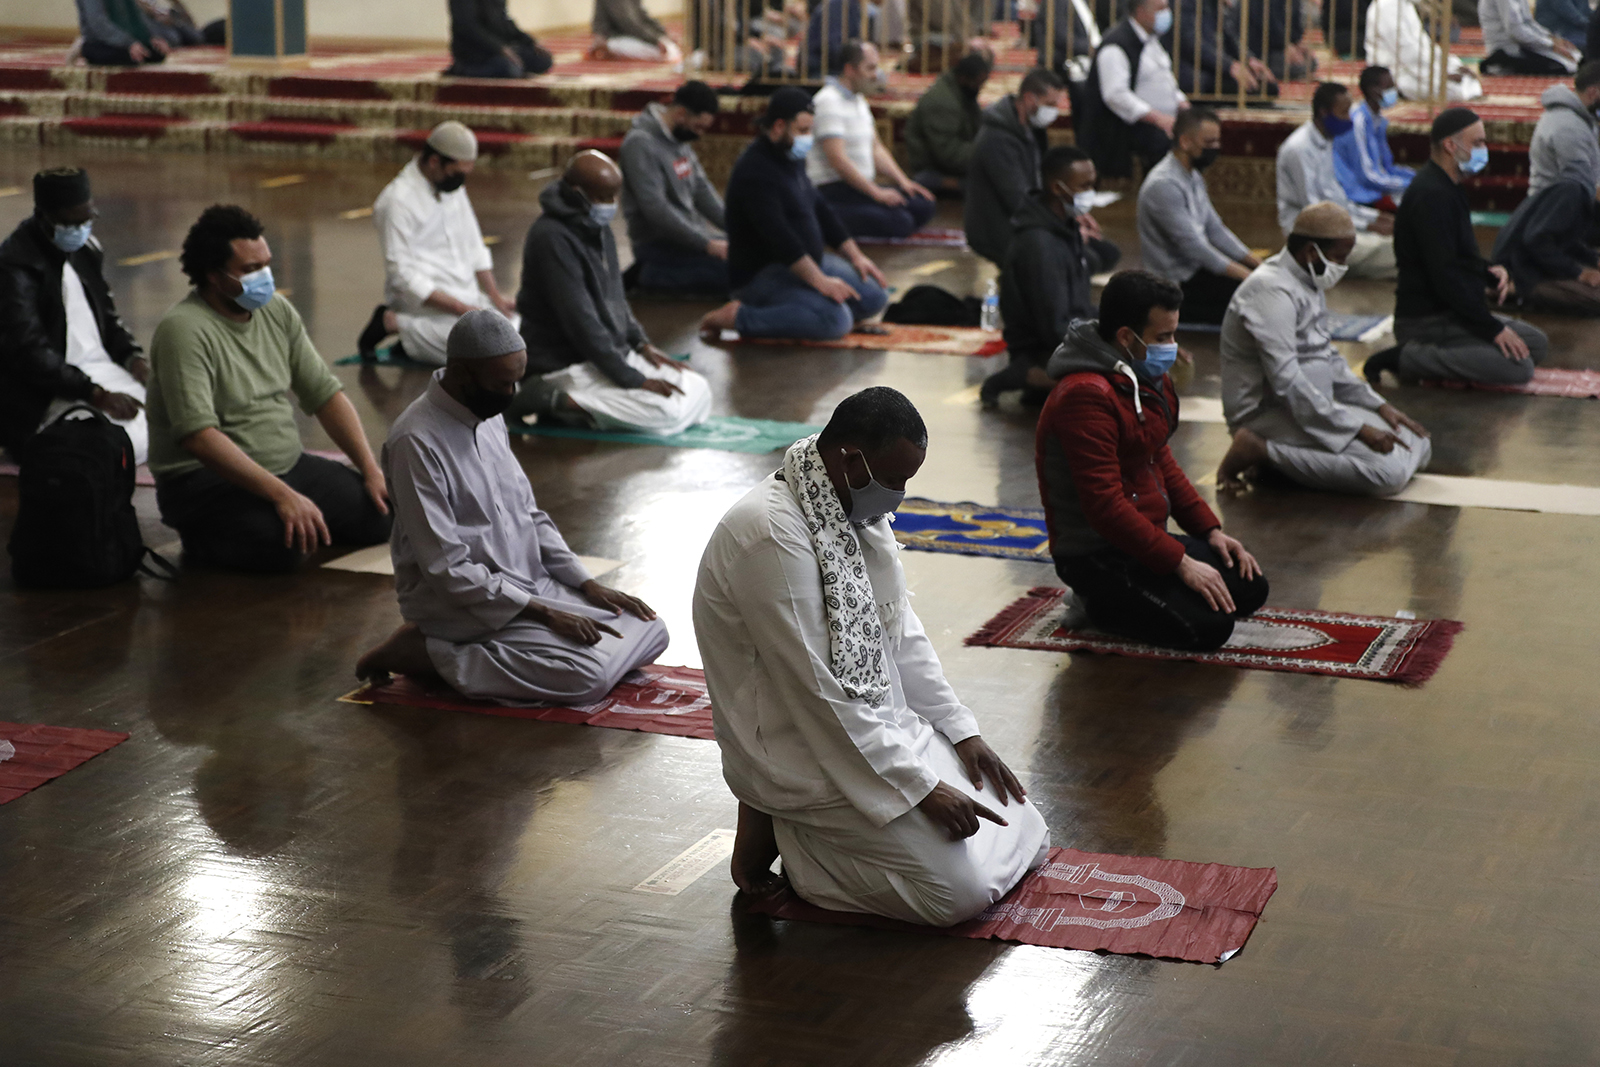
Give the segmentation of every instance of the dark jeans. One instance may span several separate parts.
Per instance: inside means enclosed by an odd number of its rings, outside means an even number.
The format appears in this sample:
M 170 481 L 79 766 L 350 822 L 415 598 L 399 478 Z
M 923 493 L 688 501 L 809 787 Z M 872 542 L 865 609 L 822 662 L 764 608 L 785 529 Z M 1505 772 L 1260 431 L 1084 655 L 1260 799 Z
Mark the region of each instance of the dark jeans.
M 1245 581 L 1234 568 L 1227 568 L 1209 544 L 1185 535 L 1178 535 L 1188 556 L 1218 569 L 1238 610 L 1233 614 L 1213 610 L 1198 592 L 1185 585 L 1176 572 L 1159 576 L 1115 549 L 1055 560 L 1057 572 L 1083 603 L 1094 626 L 1111 633 L 1153 645 L 1187 651 L 1211 651 L 1221 647 L 1231 636 L 1236 619 L 1251 615 L 1265 603 L 1269 586 L 1264 575 Z
M 304 558 L 297 548 L 285 547 L 285 527 L 272 503 L 230 483 L 209 469 L 204 468 L 157 482 L 157 500 L 163 522 L 179 531 L 186 557 L 218 567 L 252 572 L 279 573 L 292 570 Z M 335 545 L 366 546 L 388 541 L 391 517 L 380 513 L 368 495 L 360 475 L 343 464 L 304 453 L 294 466 L 279 478 L 291 488 L 312 500 L 319 508 Z
M 713 295 L 725 297 L 729 290 L 729 279 L 726 261 L 705 253 L 662 242 L 649 242 L 634 246 L 635 259 L 639 265 L 638 285 L 645 290 Z
M 1480 73 L 1490 76 L 1543 76 L 1566 77 L 1570 76 L 1564 64 L 1550 57 L 1525 51 L 1521 55 L 1511 56 L 1502 49 L 1498 49 L 1479 63 Z
M 136 66 L 141 64 L 132 58 L 128 46 L 115 46 L 95 41 L 85 40 L 81 48 L 81 53 L 86 63 L 95 66 Z M 142 63 L 153 64 L 164 62 L 165 57 L 151 47 L 149 57 Z
M 1221 325 L 1229 303 L 1241 282 L 1225 275 L 1219 275 L 1202 268 L 1181 285 L 1184 296 L 1180 316 L 1183 321 L 1191 323 Z
M 842 180 L 819 185 L 818 191 L 830 205 L 844 227 L 853 237 L 876 237 L 905 238 L 928 223 L 936 209 L 936 201 L 916 196 L 907 196 L 902 207 L 889 207 L 881 204 Z
M 817 291 L 782 264 L 772 263 L 762 268 L 751 281 L 733 294 L 741 303 L 736 319 L 738 332 L 745 336 L 805 340 L 834 340 L 849 334 L 855 323 L 881 312 L 887 303 L 887 294 L 875 281 L 863 278 L 845 259 L 826 251 L 819 266 L 825 274 L 846 281 L 860 295 L 841 304 Z
M 498 54 L 480 62 L 468 63 L 456 60 L 445 73 L 450 76 L 484 78 L 515 78 L 546 73 L 554 63 L 551 54 L 534 43 L 510 45 L 512 51 L 516 53 L 523 69 L 519 72 L 508 56 Z
M 1129 128 L 1129 144 L 1132 154 L 1140 161 L 1143 174 L 1147 174 L 1170 151 L 1171 143 L 1170 137 L 1158 127 L 1149 123 L 1140 121 L 1132 124 Z

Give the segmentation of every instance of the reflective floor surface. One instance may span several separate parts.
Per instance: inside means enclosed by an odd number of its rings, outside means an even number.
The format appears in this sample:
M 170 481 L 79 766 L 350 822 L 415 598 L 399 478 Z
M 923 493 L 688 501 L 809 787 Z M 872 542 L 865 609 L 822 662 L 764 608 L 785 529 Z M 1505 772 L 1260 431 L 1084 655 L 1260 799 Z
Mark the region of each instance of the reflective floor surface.
M 1045 813 L 1059 845 L 1278 869 L 1281 887 L 1244 952 L 1222 968 L 742 917 L 721 869 L 673 897 L 631 888 L 736 813 L 711 742 L 340 702 L 358 654 L 398 624 L 385 578 L 317 569 L 276 580 L 204 572 L 79 594 L 0 591 L 0 719 L 128 730 L 132 740 L 0 810 L 0 1062 L 8 1067 L 662 1065 L 1378 1065 L 1579 1065 L 1600 1061 L 1600 935 L 1590 915 L 1600 873 L 1600 729 L 1594 675 L 1599 519 L 1346 499 L 1271 487 L 1220 505 L 1228 527 L 1262 558 L 1278 605 L 1460 619 L 1467 628 L 1427 688 L 1120 658 L 963 647 L 964 636 L 1030 586 L 1056 581 L 1046 566 L 912 551 L 903 556 L 919 610 L 956 686 Z M 382 289 L 371 220 L 340 216 L 368 204 L 390 175 L 364 166 L 121 154 L 90 158 L 109 262 L 175 249 L 205 204 L 241 201 L 265 219 L 279 273 L 326 358 L 348 354 Z M 912 354 L 710 349 L 693 337 L 700 306 L 646 302 L 638 314 L 665 350 L 686 351 L 714 383 L 719 413 L 820 423 L 840 397 L 871 384 L 894 384 L 919 403 L 933 434 L 928 465 L 911 489 L 938 500 L 1036 505 L 1031 411 L 983 412 L 960 395 L 991 369 L 982 360 Z M 777 464 L 777 457 L 522 438 L 515 446 L 539 496 L 578 552 L 627 561 L 610 579 L 660 608 L 675 636 L 664 663 L 698 664 L 687 608 L 700 547 L 723 510 Z M 1395 388 L 1392 399 L 1435 431 L 1435 473 L 1600 485 L 1600 405 L 1576 400 Z M 481 174 L 469 185 L 509 292 L 538 187 L 520 176 Z M 141 341 L 185 288 L 175 260 L 155 258 L 109 271 L 123 311 Z M 375 442 L 426 381 L 421 372 L 339 368 Z M 965 251 L 903 248 L 880 256 L 901 291 L 924 279 L 966 293 L 987 277 Z M 1210 474 L 1226 447 L 1221 425 L 1183 424 L 1172 443 L 1192 478 Z M 1600 367 L 1592 326 L 1552 322 L 1556 366 Z M 1275 241 L 1271 205 L 1224 207 L 1250 244 Z M 1393 287 L 1350 282 L 1334 295 L 1343 309 L 1387 311 Z M 1191 335 L 1198 394 L 1217 394 L 1215 339 Z M 0 188 L 61 157 L 14 151 L 0 158 Z M 1105 211 L 1106 230 L 1132 247 L 1130 206 Z M 26 194 L 0 198 L 6 231 L 31 208 Z M 16 508 L 15 481 L 0 479 L 0 534 Z M 172 540 L 139 490 L 150 544 Z M 910 268 L 942 259 L 950 269 L 914 278 Z

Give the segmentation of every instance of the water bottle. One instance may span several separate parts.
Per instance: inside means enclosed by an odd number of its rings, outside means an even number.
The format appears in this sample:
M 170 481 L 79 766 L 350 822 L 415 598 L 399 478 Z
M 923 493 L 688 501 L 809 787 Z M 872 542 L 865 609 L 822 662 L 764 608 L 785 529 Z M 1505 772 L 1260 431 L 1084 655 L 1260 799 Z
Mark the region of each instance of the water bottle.
M 999 330 L 999 302 L 997 282 L 991 278 L 986 284 L 985 292 L 982 303 L 980 318 L 980 326 L 982 330 L 993 332 Z

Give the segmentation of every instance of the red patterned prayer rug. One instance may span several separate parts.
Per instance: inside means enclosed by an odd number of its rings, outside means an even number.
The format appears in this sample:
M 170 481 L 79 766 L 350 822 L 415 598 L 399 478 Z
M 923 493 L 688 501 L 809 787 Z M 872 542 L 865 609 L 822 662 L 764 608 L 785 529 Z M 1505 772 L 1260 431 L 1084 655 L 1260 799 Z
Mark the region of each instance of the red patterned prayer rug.
M 1238 622 L 1228 643 L 1216 652 L 1200 653 L 1164 649 L 1086 628 L 1064 629 L 1064 587 L 1036 587 L 966 639 L 965 644 L 1062 652 L 1082 650 L 1145 658 L 1192 661 L 1258 669 L 1320 674 L 1419 685 L 1434 675 L 1464 625 L 1449 620 L 1420 620 L 1309 610 L 1260 609 L 1253 617 Z
M 105 730 L 0 722 L 0 756 L 4 756 L 8 745 L 13 752 L 0 761 L 0 804 L 7 803 L 59 776 L 128 739 L 130 734 Z
M 711 707 L 701 669 L 649 665 L 628 676 L 600 703 L 584 707 L 512 707 L 468 699 L 444 687 L 428 687 L 401 675 L 384 685 L 367 685 L 338 699 L 345 702 L 365 705 L 386 704 L 465 712 L 640 731 L 713 740 Z
M 1501 385 L 1445 380 L 1424 381 L 1422 385 L 1445 388 L 1483 390 L 1522 394 L 1587 399 L 1600 398 L 1600 370 L 1541 368 L 1534 369 L 1533 377 L 1528 383 L 1517 385 Z
M 902 238 L 866 236 L 856 238 L 858 245 L 873 245 L 923 247 L 947 247 L 964 248 L 967 244 L 965 232 L 962 228 L 930 226 Z
M 863 914 L 833 911 L 808 904 L 790 890 L 749 904 L 749 911 L 778 918 L 972 938 L 1005 940 L 1047 947 L 1105 951 L 1208 963 L 1224 963 L 1243 947 L 1277 885 L 1275 868 L 1255 869 L 1154 858 L 1105 855 L 1055 847 L 1044 864 L 1026 876 L 1007 896 L 970 921 L 941 929 Z
M 828 341 L 767 338 L 744 338 L 730 332 L 724 332 L 723 339 L 738 343 L 816 348 L 891 350 L 963 356 L 992 356 L 1005 351 L 1004 341 L 993 333 L 976 328 L 894 324 L 883 324 L 884 334 L 851 333 L 837 340 Z

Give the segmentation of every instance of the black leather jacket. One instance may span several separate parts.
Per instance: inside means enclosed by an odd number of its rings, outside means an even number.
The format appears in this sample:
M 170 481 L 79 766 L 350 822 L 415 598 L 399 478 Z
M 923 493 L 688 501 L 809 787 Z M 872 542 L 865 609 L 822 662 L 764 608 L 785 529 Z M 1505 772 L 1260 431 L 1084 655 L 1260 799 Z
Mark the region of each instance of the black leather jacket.
M 102 271 L 103 252 L 95 240 L 69 256 L 54 247 L 44 221 L 36 215 L 24 220 L 0 246 L 0 445 L 14 450 L 34 435 L 51 401 L 56 398 L 89 400 L 96 388 L 84 371 L 66 362 L 66 313 L 62 295 L 62 265 L 69 260 L 81 280 L 109 356 L 121 366 L 144 354 L 116 312 L 113 297 Z

